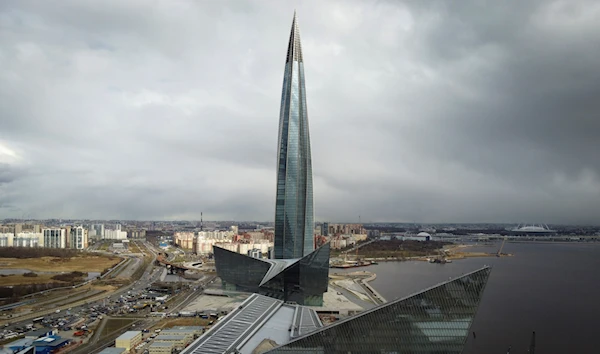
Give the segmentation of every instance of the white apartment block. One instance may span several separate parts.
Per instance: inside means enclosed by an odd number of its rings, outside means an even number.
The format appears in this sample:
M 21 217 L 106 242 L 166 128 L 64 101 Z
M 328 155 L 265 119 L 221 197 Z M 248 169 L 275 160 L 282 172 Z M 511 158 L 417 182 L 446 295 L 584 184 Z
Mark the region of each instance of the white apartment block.
M 192 249 L 196 237 L 194 233 L 195 232 L 175 232 L 174 237 L 174 242 L 182 248 L 187 249 Z
M 49 248 L 66 248 L 67 244 L 67 240 L 66 229 L 60 228 L 44 228 L 42 230 L 44 247 Z
M 70 238 L 70 243 L 69 241 L 70 248 L 81 250 L 87 248 L 88 244 L 88 230 L 81 226 L 71 227 Z
M 120 230 L 120 226 L 119 224 L 119 228 L 114 230 L 105 229 L 104 231 L 104 235 L 101 239 L 112 240 L 123 240 L 127 239 L 127 232 L 123 231 Z
M 207 254 L 213 252 L 213 245 L 226 249 L 230 251 L 242 254 L 247 255 L 249 251 L 258 251 L 263 254 L 267 254 L 270 247 L 274 247 L 273 242 L 265 241 L 258 243 L 242 243 L 227 241 L 220 241 L 211 239 L 207 240 L 198 240 L 196 251 L 197 254 Z
M 20 232 L 16 234 L 13 240 L 13 247 L 43 247 L 44 243 L 43 234 L 34 232 Z
M 205 239 L 226 240 L 231 240 L 237 233 L 238 232 L 230 231 L 200 231 L 202 232 L 198 232 L 198 237 L 201 238 Z
M 104 235 L 105 227 L 104 229 L 104 224 L 92 224 L 89 226 L 88 233 L 88 237 L 90 238 L 103 239 Z
M 11 232 L 9 233 L 0 233 L 0 247 L 13 247 L 14 233 Z

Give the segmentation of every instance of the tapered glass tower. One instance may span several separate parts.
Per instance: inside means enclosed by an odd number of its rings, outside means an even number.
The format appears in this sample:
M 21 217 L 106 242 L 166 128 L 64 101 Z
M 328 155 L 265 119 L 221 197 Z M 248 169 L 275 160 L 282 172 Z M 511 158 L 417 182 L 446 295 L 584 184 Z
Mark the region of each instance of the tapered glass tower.
M 277 167 L 277 181 L 275 223 L 275 243 L 274 254 L 276 259 L 282 259 L 301 258 L 314 250 L 313 237 L 314 222 L 313 207 L 312 168 L 303 61 L 298 24 L 295 12 L 294 14 L 285 66 L 280 112 Z

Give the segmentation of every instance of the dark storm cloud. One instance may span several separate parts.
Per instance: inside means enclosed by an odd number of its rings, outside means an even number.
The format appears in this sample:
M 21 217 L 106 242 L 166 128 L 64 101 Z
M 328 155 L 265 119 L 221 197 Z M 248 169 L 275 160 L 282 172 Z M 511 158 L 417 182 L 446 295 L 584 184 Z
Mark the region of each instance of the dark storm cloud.
M 123 218 L 155 219 L 170 218 L 197 219 L 201 210 L 209 219 L 273 219 L 276 141 L 283 62 L 294 5 L 298 10 L 305 58 L 317 220 L 363 221 L 472 222 L 482 221 L 517 222 L 598 223 L 600 206 L 599 107 L 600 6 L 594 1 L 420 2 L 351 1 L 329 2 L 172 2 L 116 1 L 112 2 L 64 1 L 59 2 L 7 1 L 0 3 L 0 216 Z

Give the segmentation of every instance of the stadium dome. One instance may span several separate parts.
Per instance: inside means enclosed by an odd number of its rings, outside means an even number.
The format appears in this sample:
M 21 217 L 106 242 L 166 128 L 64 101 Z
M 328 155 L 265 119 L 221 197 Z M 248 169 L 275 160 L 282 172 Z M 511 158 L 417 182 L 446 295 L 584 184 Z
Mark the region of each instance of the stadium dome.
M 552 235 L 558 232 L 555 230 L 551 230 L 547 225 L 543 224 L 527 224 L 522 226 L 520 225 L 517 227 L 510 230 L 513 235 L 527 235 L 525 236 L 534 235 Z
M 526 226 L 516 229 L 519 231 L 528 231 L 533 232 L 546 231 L 548 230 L 543 227 L 537 226 Z
M 427 237 L 427 236 L 431 237 L 431 235 L 429 233 L 425 232 L 421 232 L 416 235 L 419 237 Z

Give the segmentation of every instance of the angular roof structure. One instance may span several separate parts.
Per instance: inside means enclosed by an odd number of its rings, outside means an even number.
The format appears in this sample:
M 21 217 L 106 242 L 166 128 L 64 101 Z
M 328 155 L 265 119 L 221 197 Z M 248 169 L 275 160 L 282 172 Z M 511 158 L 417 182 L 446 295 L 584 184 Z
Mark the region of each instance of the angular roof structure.
M 303 305 L 314 305 L 318 306 L 322 304 L 322 296 L 327 290 L 329 267 L 329 261 L 330 245 L 327 243 L 304 257 L 297 259 L 262 259 L 250 257 L 215 246 L 213 248 L 216 270 L 226 289 L 256 293 Z
M 208 331 L 189 346 L 181 353 L 190 354 L 250 353 L 266 338 L 271 338 L 281 343 L 288 342 L 291 338 L 311 332 L 322 326 L 317 314 L 311 309 L 302 306 L 285 304 L 280 300 L 257 294 L 253 294 L 236 309 L 220 320 Z
M 285 353 L 303 354 L 308 353 L 320 354 L 339 353 L 347 354 L 364 353 L 381 353 L 458 354 L 462 352 L 491 270 L 488 266 L 400 299 L 393 301 L 324 327 L 313 309 L 307 307 L 286 304 L 279 300 L 256 294 L 252 295 L 236 309 L 220 320 L 208 331 L 184 350 L 181 354 L 214 354 L 227 353 L 250 354 L 261 348 L 259 352 L 278 354 Z
M 268 352 L 273 354 L 294 353 L 341 353 L 345 354 L 364 353 L 433 353 L 460 354 L 463 349 L 491 270 L 488 266 L 406 297 L 382 305 L 300 337 Z

